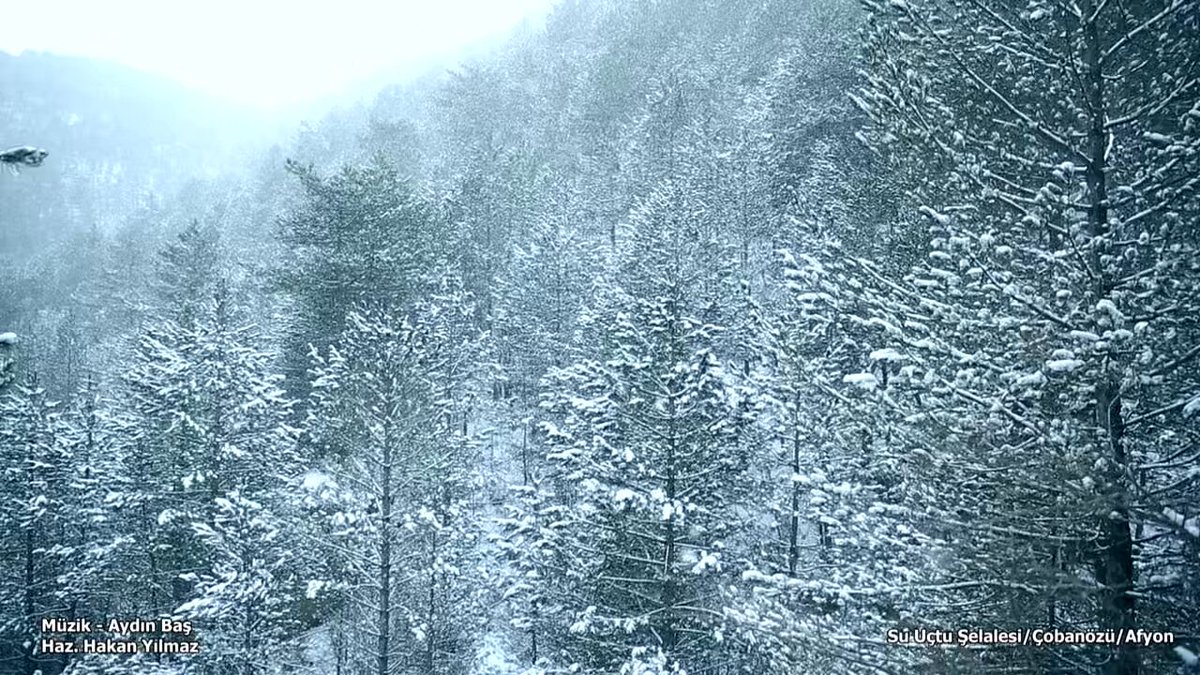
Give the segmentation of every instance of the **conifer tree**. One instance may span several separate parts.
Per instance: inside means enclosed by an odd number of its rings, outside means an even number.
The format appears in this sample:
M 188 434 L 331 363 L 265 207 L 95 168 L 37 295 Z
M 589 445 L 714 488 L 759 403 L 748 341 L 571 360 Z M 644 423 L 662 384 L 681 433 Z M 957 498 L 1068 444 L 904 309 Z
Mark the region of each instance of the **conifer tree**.
M 747 496 L 748 449 L 740 439 L 746 428 L 745 394 L 713 351 L 722 328 L 710 322 L 716 314 L 706 269 L 707 245 L 692 228 L 679 192 L 667 187 L 653 194 L 631 220 L 628 237 L 630 256 L 615 283 L 604 289 L 601 309 L 589 318 L 594 356 L 548 374 L 543 428 L 553 470 L 552 481 L 565 523 L 556 554 L 566 594 L 559 599 L 571 621 L 559 647 L 563 657 L 591 672 L 611 672 L 630 653 L 598 646 L 614 644 L 663 652 L 666 662 L 700 674 L 732 657 L 722 649 L 721 580 L 729 570 L 724 559 L 739 530 L 738 506 Z
M 299 179 L 304 199 L 279 220 L 279 238 L 292 254 L 286 265 L 277 270 L 278 283 L 294 303 L 295 322 L 289 329 L 285 354 L 289 388 L 298 399 L 304 392 L 310 345 L 322 350 L 342 334 L 346 314 L 358 303 L 382 304 L 393 307 L 405 307 L 436 285 L 431 272 L 446 264 L 447 231 L 440 208 L 379 155 L 372 163 L 359 167 L 346 166 L 332 176 L 323 177 L 312 167 L 290 162 L 287 169 Z
M 909 205 L 925 216 L 927 259 L 892 274 L 870 260 L 835 252 L 829 270 L 848 323 L 876 331 L 861 350 L 894 349 L 894 365 L 878 364 L 873 406 L 891 410 L 895 424 L 891 445 L 906 449 L 905 469 L 946 487 L 936 493 L 910 491 L 905 497 L 933 517 L 921 529 L 949 547 L 953 557 L 934 572 L 927 606 L 947 609 L 973 601 L 978 618 L 1000 625 L 1082 626 L 1115 631 L 1178 615 L 1172 608 L 1179 596 L 1149 582 L 1173 568 L 1170 537 L 1142 538 L 1154 515 L 1184 487 L 1158 473 L 1162 457 L 1180 457 L 1173 430 L 1182 428 L 1195 379 L 1180 368 L 1194 359 L 1196 283 L 1193 195 L 1198 184 L 1194 121 L 1197 36 L 1194 2 L 993 5 L 932 2 L 868 2 L 867 81 L 854 100 L 870 119 L 866 140 L 914 168 Z M 1026 667 L 1051 668 L 1075 658 L 1109 674 L 1154 671 L 1163 657 L 1125 646 L 1018 654 Z M 974 655 L 980 668 L 991 655 Z
M 310 443 L 345 496 L 326 507 L 325 547 L 344 583 L 334 582 L 335 601 L 345 608 L 345 619 L 371 627 L 351 656 L 355 666 L 382 675 L 397 672 L 459 673 L 471 651 L 474 591 L 466 577 L 477 525 L 466 501 L 471 449 L 456 422 L 463 363 L 472 345 L 458 340 L 458 314 L 470 311 L 469 303 L 421 304 L 406 318 L 380 310 L 355 311 L 348 316 L 348 328 L 326 354 L 316 356 L 309 430 Z
M 71 478 L 72 461 L 67 448 L 61 441 L 62 425 L 54 402 L 49 400 L 34 376 L 30 376 L 0 397 L 0 445 L 4 470 L 1 474 L 0 530 L 7 544 L 1 559 L 0 599 L 5 619 L 0 626 L 1 662 L 12 672 L 32 675 L 41 668 L 58 661 L 62 657 L 40 653 L 37 639 L 41 618 L 56 615 L 65 608 L 60 605 L 63 593 L 58 577 L 66 568 L 68 543 L 63 536 L 62 529 L 69 514 L 63 510 Z

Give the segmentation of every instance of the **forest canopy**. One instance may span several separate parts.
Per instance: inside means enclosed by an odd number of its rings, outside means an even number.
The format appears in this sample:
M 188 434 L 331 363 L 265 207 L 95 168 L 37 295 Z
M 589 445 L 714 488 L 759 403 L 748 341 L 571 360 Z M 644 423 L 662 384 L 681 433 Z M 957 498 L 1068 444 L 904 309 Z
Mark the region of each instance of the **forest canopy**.
M 1 101 L 0 206 L 0 674 L 637 675 L 1027 673 L 1128 675 L 1200 672 L 1200 0 L 560 0 L 541 23 L 516 30 L 499 45 L 308 121 L 273 146 L 264 119 L 137 70 L 77 57 L 0 55 L 0 84 L 30 94 Z M 83 647 L 85 641 L 133 645 L 118 655 Z M 141 632 L 108 619 L 164 621 Z

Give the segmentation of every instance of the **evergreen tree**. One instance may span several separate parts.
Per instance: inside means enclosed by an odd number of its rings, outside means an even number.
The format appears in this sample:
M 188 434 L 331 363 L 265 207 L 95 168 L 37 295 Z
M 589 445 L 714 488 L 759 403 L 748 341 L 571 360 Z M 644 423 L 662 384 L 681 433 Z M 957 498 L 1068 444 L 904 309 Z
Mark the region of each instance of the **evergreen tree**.
M 362 168 L 347 166 L 331 177 L 321 177 L 313 167 L 290 162 L 288 168 L 300 181 L 304 200 L 279 220 L 279 239 L 292 252 L 287 264 L 277 270 L 280 285 L 294 303 L 294 321 L 287 340 L 286 359 L 289 387 L 298 398 L 304 393 L 310 345 L 322 350 L 334 341 L 344 328 L 345 316 L 356 303 L 379 303 L 398 308 L 406 307 L 434 286 L 431 272 L 446 263 L 444 214 L 416 187 L 410 184 L 380 156 Z
M 974 602 L 976 619 L 997 625 L 1128 629 L 1157 617 L 1176 621 L 1177 592 L 1160 592 L 1151 580 L 1176 567 L 1169 538 L 1143 539 L 1147 515 L 1161 509 L 1159 497 L 1182 489 L 1156 474 L 1160 459 L 1180 451 L 1165 431 L 1183 425 L 1191 379 L 1178 369 L 1193 353 L 1196 254 L 1189 197 L 1197 186 L 1191 89 L 1197 55 L 1195 14 L 1188 2 L 1145 3 L 1134 8 L 1106 3 L 997 7 L 932 2 L 868 4 L 867 82 L 855 100 L 871 119 L 868 141 L 917 167 L 910 203 L 928 219 L 927 259 L 893 275 L 868 260 L 834 253 L 842 298 L 855 307 L 845 321 L 878 331 L 868 348 L 894 348 L 899 369 L 887 380 L 876 374 L 875 405 L 890 407 L 898 430 L 890 444 L 907 450 L 905 469 L 945 487 L 937 492 L 911 491 L 904 497 L 935 518 L 921 528 L 948 545 L 953 557 L 932 572 L 933 587 L 924 603 L 934 613 Z M 1061 668 L 1063 659 L 1080 659 L 1107 673 L 1133 673 L 1156 668 L 1159 657 L 1126 644 L 1073 654 L 1021 651 L 1026 668 Z M 1153 49 L 1160 66 L 1147 70 L 1145 48 Z M 981 666 L 993 657 L 986 651 L 966 657 Z
M 287 531 L 288 523 L 272 511 L 271 506 L 279 508 L 281 494 L 267 494 L 275 504 L 265 504 L 246 498 L 237 489 L 215 499 L 215 513 L 209 522 L 193 521 L 192 526 L 208 561 L 203 572 L 184 572 L 183 579 L 194 584 L 193 597 L 174 610 L 175 615 L 194 620 L 197 630 L 203 630 L 203 652 L 186 660 L 182 673 L 238 673 L 246 675 L 276 672 L 280 663 L 295 663 L 291 656 L 295 646 L 289 642 L 301 626 L 295 611 L 299 594 L 297 541 Z
M 0 490 L 0 532 L 7 543 L 3 551 L 3 576 L 0 580 L 0 601 L 5 619 L 0 626 L 0 661 L 9 672 L 31 675 L 58 662 L 61 657 L 39 653 L 38 638 L 41 618 L 58 616 L 67 608 L 61 605 L 65 590 L 60 585 L 59 574 L 66 569 L 71 550 L 63 532 L 69 514 L 63 511 L 71 479 L 72 459 L 67 448 L 61 441 L 62 426 L 56 403 L 48 399 L 31 375 L 0 398 L 0 450 L 3 454 Z
M 348 327 L 336 344 L 315 363 L 309 430 L 312 446 L 324 455 L 328 470 L 347 493 L 341 501 L 331 504 L 324 544 L 342 580 L 332 580 L 345 620 L 370 627 L 350 656 L 351 666 L 383 675 L 395 672 L 460 673 L 472 646 L 473 588 L 466 578 L 477 525 L 466 501 L 471 449 L 455 420 L 463 359 L 469 356 L 470 344 L 456 339 L 458 303 L 425 304 L 406 319 L 380 311 L 352 312 L 348 317 Z
M 121 484 L 105 498 L 129 530 L 118 546 L 128 576 L 141 584 L 111 607 L 133 617 L 147 612 L 193 619 L 197 629 L 222 642 L 184 665 L 199 673 L 230 667 L 242 672 L 264 672 L 265 662 L 297 629 L 297 618 L 289 615 L 296 605 L 297 580 L 287 551 L 296 544 L 288 535 L 285 485 L 298 471 L 294 431 L 285 424 L 292 406 L 280 387 L 283 377 L 274 372 L 275 354 L 266 347 L 254 326 L 244 323 L 220 266 L 215 239 L 194 223 L 164 250 L 159 278 L 165 306 L 161 316 L 147 324 L 137 337 L 130 369 L 125 373 L 126 413 L 137 430 L 121 447 Z
M 733 652 L 722 650 L 721 581 L 729 570 L 722 561 L 739 528 L 738 505 L 745 502 L 749 453 L 739 439 L 745 428 L 746 408 L 742 392 L 714 352 L 721 327 L 712 323 L 714 297 L 708 294 L 705 244 L 689 226 L 684 204 L 670 201 L 669 193 L 656 193 L 631 224 L 631 257 L 619 278 L 623 285 L 606 288 L 601 313 L 592 317 L 596 356 L 550 374 L 543 406 L 549 415 L 543 424 L 554 470 L 553 482 L 566 524 L 557 555 L 569 589 L 561 600 L 572 620 L 558 646 L 565 663 L 577 663 L 589 672 L 612 672 L 629 653 L 612 645 L 661 650 L 666 660 L 696 674 L 726 667 Z
M 193 221 L 160 251 L 156 274 L 162 304 L 175 314 L 171 317 L 186 324 L 194 319 L 198 309 L 197 305 L 212 297 L 219 283 L 220 267 L 220 244 L 218 231 L 211 227 L 201 227 L 198 220 Z

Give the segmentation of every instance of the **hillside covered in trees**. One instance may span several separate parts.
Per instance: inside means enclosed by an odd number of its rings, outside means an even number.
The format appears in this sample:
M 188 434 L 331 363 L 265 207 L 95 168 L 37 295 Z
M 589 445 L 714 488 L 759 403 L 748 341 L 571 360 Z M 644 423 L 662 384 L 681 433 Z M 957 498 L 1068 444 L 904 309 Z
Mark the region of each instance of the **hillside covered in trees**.
M 600 675 L 1027 673 L 1130 675 L 1200 673 L 1200 1 L 1178 0 L 561 0 L 541 26 L 519 29 L 500 48 L 340 109 L 267 149 L 267 122 L 104 63 L 0 55 L 0 145 L 46 148 L 44 164 L 0 175 L 0 674 L 83 675 Z M 49 640 L 199 641 L 197 654 L 51 652 Z M 163 630 L 107 629 L 109 619 L 166 619 L 195 627 L 183 639 Z M 64 637 L 48 620 L 92 620 L 91 634 Z M 218 116 L 246 132 L 216 142 Z

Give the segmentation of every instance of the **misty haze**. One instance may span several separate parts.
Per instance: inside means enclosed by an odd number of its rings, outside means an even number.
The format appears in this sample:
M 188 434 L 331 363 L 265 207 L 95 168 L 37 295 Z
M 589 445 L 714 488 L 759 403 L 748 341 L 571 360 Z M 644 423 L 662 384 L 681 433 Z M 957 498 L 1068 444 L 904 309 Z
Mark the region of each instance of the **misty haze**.
M 269 0 L 0 0 L 0 675 L 1200 675 L 1200 0 L 345 0 L 323 4 Z

